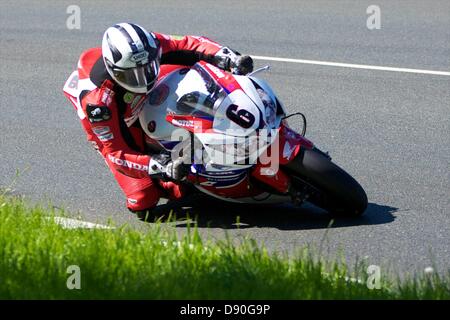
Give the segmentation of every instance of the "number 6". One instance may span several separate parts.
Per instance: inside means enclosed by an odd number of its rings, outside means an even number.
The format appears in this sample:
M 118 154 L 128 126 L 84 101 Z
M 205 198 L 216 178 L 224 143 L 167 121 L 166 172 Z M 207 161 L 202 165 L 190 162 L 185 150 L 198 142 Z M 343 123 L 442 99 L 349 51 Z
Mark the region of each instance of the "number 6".
M 246 129 L 250 128 L 254 123 L 255 121 L 255 116 L 245 109 L 242 109 L 238 110 L 239 108 L 236 104 L 232 104 L 227 108 L 226 113 L 226 115 L 229 119 L 237 124 L 242 127 Z

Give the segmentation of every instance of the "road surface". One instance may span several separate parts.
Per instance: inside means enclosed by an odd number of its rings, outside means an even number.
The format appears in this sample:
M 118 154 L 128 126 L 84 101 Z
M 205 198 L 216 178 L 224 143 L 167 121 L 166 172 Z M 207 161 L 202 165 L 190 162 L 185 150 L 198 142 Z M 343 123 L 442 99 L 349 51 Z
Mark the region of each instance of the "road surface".
M 0 16 L 0 186 L 9 186 L 18 168 L 22 172 L 14 191 L 34 201 L 51 201 L 90 222 L 103 223 L 111 218 L 119 224 L 127 222 L 139 228 L 144 226 L 126 210 L 121 192 L 100 157 L 88 144 L 73 109 L 62 93 L 63 84 L 75 66 L 80 53 L 88 47 L 99 46 L 104 29 L 117 22 L 130 21 L 162 33 L 204 35 L 245 53 L 256 56 L 450 72 L 450 1 L 376 1 L 381 11 L 381 29 L 368 30 L 366 9 L 374 1 L 283 1 L 276 7 L 272 1 L 229 1 L 225 2 L 195 1 L 126 1 L 1 1 Z M 350 263 L 365 258 L 368 263 L 395 269 L 403 273 L 419 271 L 434 263 L 443 272 L 450 267 L 450 177 L 450 76 L 416 72 L 390 71 L 329 65 L 274 61 L 255 60 L 256 66 L 271 65 L 271 71 L 264 75 L 284 102 L 290 112 L 302 111 L 308 118 L 308 137 L 358 180 L 367 192 L 370 204 L 365 215 L 361 219 L 337 222 L 327 231 L 330 218 L 307 207 L 299 210 L 269 208 L 257 212 L 236 208 L 203 207 L 198 221 L 201 231 L 219 238 L 227 231 L 234 238 L 249 235 L 273 250 L 293 252 L 307 244 L 318 246 L 323 243 L 323 253 L 334 257 L 341 249 Z M 77 4 L 81 10 L 81 29 L 69 30 L 66 25 L 68 5 Z M 182 221 L 174 225 L 181 233 L 187 224 Z M 234 223 L 238 214 L 243 225 L 238 229 Z

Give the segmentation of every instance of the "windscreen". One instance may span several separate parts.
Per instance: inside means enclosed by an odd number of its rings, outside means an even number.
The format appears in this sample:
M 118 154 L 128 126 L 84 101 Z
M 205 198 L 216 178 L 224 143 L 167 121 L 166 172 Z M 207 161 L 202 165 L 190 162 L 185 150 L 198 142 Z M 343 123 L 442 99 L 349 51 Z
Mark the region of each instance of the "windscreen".
M 176 104 L 168 108 L 168 111 L 178 115 L 190 115 L 200 117 L 213 116 L 217 108 L 217 107 L 226 95 L 226 94 L 221 87 L 201 66 L 197 64 L 187 72 L 186 76 L 180 82 L 176 91 L 178 98 Z

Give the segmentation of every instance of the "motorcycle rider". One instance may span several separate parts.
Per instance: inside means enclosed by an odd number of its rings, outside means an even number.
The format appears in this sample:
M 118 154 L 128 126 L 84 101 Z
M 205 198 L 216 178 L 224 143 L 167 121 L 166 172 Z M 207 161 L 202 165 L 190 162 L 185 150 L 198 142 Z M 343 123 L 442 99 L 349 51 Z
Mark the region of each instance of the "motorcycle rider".
M 78 98 L 82 111 L 81 121 L 88 139 L 101 154 L 127 198 L 127 208 L 140 216 L 155 207 L 161 196 L 172 199 L 179 198 L 183 195 L 178 183 L 183 178 L 181 159 L 173 159 L 164 153 L 149 154 L 145 135 L 137 119 L 145 97 L 149 94 L 158 78 L 160 66 L 165 64 L 190 66 L 201 60 L 237 74 L 247 74 L 253 70 L 253 60 L 248 56 L 244 56 L 205 37 L 193 36 L 171 36 L 147 31 L 140 26 L 132 23 L 119 23 L 107 29 L 104 34 L 101 48 L 92 48 L 82 53 L 78 63 L 78 87 L 82 87 Z M 153 180 L 149 174 L 162 172 L 170 181 Z

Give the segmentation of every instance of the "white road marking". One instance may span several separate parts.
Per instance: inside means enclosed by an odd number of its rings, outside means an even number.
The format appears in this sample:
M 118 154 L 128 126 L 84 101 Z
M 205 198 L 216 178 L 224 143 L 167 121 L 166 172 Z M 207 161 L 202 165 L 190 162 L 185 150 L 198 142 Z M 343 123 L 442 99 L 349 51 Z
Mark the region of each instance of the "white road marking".
M 310 60 L 298 59 L 284 58 L 261 56 L 256 56 L 252 55 L 251 57 L 256 60 L 262 60 L 284 62 L 306 64 L 318 65 L 338 67 L 351 68 L 372 70 L 385 71 L 400 72 L 421 74 L 425 74 L 446 76 L 450 76 L 450 72 L 446 71 L 425 70 L 421 69 L 401 68 L 380 66 L 368 65 L 357 64 L 343 63 L 324 61 Z
M 86 228 L 89 229 L 112 229 L 114 228 L 105 225 L 97 224 L 80 220 L 73 219 L 62 217 L 54 217 L 54 221 L 61 226 L 66 229 Z

